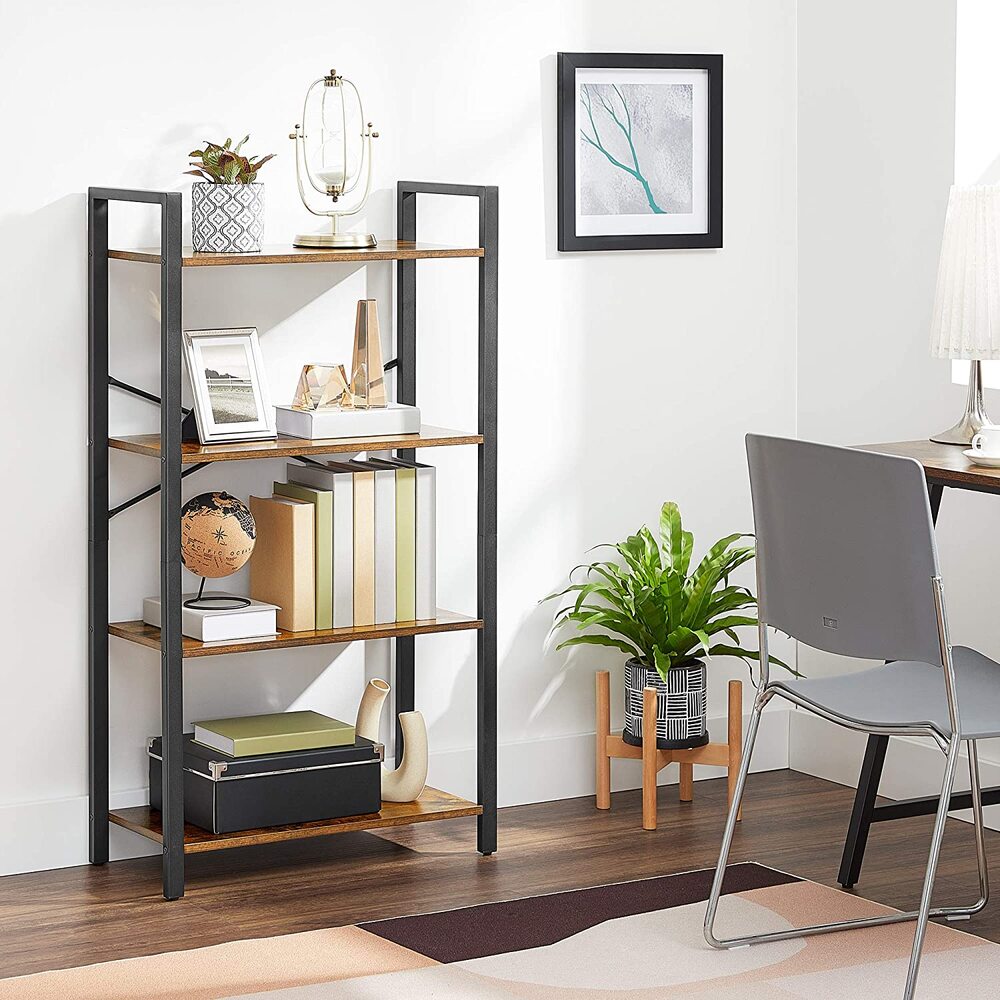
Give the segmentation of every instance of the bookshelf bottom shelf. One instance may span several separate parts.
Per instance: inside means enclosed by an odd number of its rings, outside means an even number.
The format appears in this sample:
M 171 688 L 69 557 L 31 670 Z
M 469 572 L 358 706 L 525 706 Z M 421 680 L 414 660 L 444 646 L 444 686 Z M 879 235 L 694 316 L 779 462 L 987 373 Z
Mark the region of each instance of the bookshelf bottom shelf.
M 384 802 L 379 813 L 217 834 L 185 823 L 184 840 L 184 853 L 194 853 L 357 831 L 367 831 L 431 821 L 479 815 L 484 811 L 480 805 L 428 786 L 416 801 L 403 803 Z M 147 806 L 140 806 L 109 811 L 110 822 L 161 844 L 163 839 L 160 812 Z

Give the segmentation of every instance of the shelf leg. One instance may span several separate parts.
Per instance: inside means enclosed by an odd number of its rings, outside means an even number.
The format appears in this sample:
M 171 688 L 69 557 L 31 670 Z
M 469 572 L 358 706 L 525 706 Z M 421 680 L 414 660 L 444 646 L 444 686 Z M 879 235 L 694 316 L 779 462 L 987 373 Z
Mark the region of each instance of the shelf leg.
M 735 794 L 739 771 L 742 761 L 742 729 L 743 709 L 742 682 L 736 678 L 729 682 L 728 693 L 728 804 L 731 805 Z M 742 819 L 742 803 L 736 817 L 738 822 Z
M 108 555 L 109 494 L 108 481 L 108 201 L 91 193 L 88 200 L 89 262 L 89 417 L 88 440 L 89 490 L 89 622 L 88 645 L 89 693 L 89 857 L 92 864 L 105 864 L 109 858 L 109 776 Z
M 656 727 L 657 693 L 655 688 L 643 688 L 642 740 L 642 826 L 644 830 L 655 831 L 657 827 L 657 732 Z
M 416 240 L 416 201 L 418 193 L 477 198 L 479 209 L 479 243 L 485 254 L 479 261 L 478 335 L 479 359 L 479 432 L 485 439 L 479 449 L 478 476 L 477 559 L 477 611 L 484 624 L 477 638 L 477 778 L 478 800 L 484 811 L 478 820 L 478 849 L 484 856 L 494 853 L 497 847 L 497 637 L 496 633 L 497 457 L 498 189 L 494 186 L 479 186 L 401 182 L 397 185 L 397 235 L 400 240 Z M 397 350 L 398 368 L 397 397 L 400 402 L 415 404 L 416 350 L 416 261 L 400 261 L 397 266 Z M 400 451 L 401 458 L 413 454 Z
M 608 671 L 597 671 L 596 676 L 596 717 L 595 721 L 596 785 L 595 805 L 597 809 L 608 810 L 611 806 L 610 792 L 611 788 L 611 761 L 608 755 L 607 742 L 610 729 L 610 676 Z
M 181 194 L 171 192 L 163 196 L 161 222 L 162 267 L 161 271 L 161 465 L 160 518 L 161 667 L 162 763 L 163 896 L 175 900 L 184 895 L 183 714 L 181 551 L 181 352 L 182 348 L 181 277 Z
M 396 718 L 394 752 L 397 767 L 401 761 L 404 748 L 404 739 L 399 720 L 400 713 L 413 711 L 415 707 L 415 638 L 411 636 L 403 636 L 395 638 L 394 707 Z
M 416 406 L 416 261 L 397 261 L 397 300 L 396 393 L 398 402 Z M 394 669 L 394 708 L 396 716 L 394 750 L 397 764 L 403 758 L 404 738 L 398 717 L 400 713 L 415 710 L 415 639 L 410 637 L 396 637 Z M 398 194 L 397 215 L 397 235 L 400 240 L 416 241 L 416 194 L 405 196 L 400 190 Z M 416 457 L 413 449 L 401 449 L 396 452 L 403 459 L 412 460 Z
M 478 850 L 486 856 L 497 850 L 497 636 L 496 615 L 498 471 L 497 466 L 498 296 L 498 188 L 489 186 L 479 189 L 479 239 L 485 255 L 479 261 L 478 345 L 479 363 L 479 431 L 485 441 L 479 448 L 478 486 L 478 613 L 484 624 L 478 635 L 477 677 L 478 699 L 478 799 L 484 810 L 478 821 Z

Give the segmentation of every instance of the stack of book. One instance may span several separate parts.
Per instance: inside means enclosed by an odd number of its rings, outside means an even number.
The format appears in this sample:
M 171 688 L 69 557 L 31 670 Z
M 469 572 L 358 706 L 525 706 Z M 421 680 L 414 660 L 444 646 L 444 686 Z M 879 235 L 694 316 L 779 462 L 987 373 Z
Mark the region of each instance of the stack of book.
M 234 608 L 198 608 L 182 607 L 182 631 L 184 635 L 202 642 L 230 642 L 276 635 L 278 631 L 277 619 L 279 609 L 277 605 L 252 599 L 249 606 Z M 159 628 L 161 624 L 161 605 L 159 597 L 150 597 L 143 600 L 143 619 L 146 623 Z M 220 592 L 206 592 L 202 597 L 221 598 L 232 596 Z M 183 601 L 195 598 L 197 594 L 184 594 Z
M 254 599 L 278 604 L 277 627 L 290 631 L 354 627 L 435 618 L 436 612 L 436 471 L 432 466 L 401 459 L 287 465 L 287 483 L 274 482 L 272 497 L 250 497 L 250 508 L 257 526 L 257 539 L 250 565 L 250 593 Z

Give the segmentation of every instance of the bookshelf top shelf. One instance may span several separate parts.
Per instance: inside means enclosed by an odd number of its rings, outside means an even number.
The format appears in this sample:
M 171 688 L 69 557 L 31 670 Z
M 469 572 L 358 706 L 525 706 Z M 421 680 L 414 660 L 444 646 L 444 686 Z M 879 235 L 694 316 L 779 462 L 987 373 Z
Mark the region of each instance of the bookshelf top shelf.
M 484 256 L 484 248 L 451 246 L 432 243 L 382 239 L 376 247 L 356 249 L 325 249 L 297 248 L 287 244 L 264 246 L 260 253 L 237 254 L 197 253 L 190 247 L 184 247 L 182 253 L 182 267 L 270 264 L 361 262 L 445 258 L 472 258 Z M 108 258 L 156 264 L 161 264 L 161 249 L 156 247 L 135 249 L 108 249 Z
M 196 442 L 183 442 L 182 447 L 182 465 L 210 462 L 291 457 L 300 455 L 355 454 L 359 452 L 482 444 L 484 439 L 480 434 L 424 425 L 419 434 L 403 434 L 386 437 L 348 437 L 321 439 L 304 439 L 282 436 L 270 440 L 237 442 L 202 445 Z M 110 437 L 107 444 L 111 448 L 156 458 L 160 458 L 160 434 L 147 434 L 119 437 Z

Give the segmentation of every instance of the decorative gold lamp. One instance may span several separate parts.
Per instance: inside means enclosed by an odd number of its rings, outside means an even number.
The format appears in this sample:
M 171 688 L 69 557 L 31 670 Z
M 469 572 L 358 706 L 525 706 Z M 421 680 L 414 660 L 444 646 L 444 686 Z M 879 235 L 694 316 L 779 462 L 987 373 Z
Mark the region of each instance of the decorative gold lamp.
M 365 120 L 360 94 L 352 82 L 331 69 L 328 74 L 314 81 L 307 90 L 303 108 L 302 123 L 295 126 L 289 137 L 295 141 L 297 184 L 305 208 L 314 215 L 331 219 L 331 231 L 324 233 L 299 234 L 295 237 L 294 246 L 305 248 L 366 248 L 378 245 L 374 235 L 340 230 L 340 220 L 358 214 L 366 204 L 370 191 L 372 172 L 372 140 L 379 136 Z M 306 182 L 321 195 L 331 200 L 332 208 L 318 209 L 310 204 L 306 189 Z

